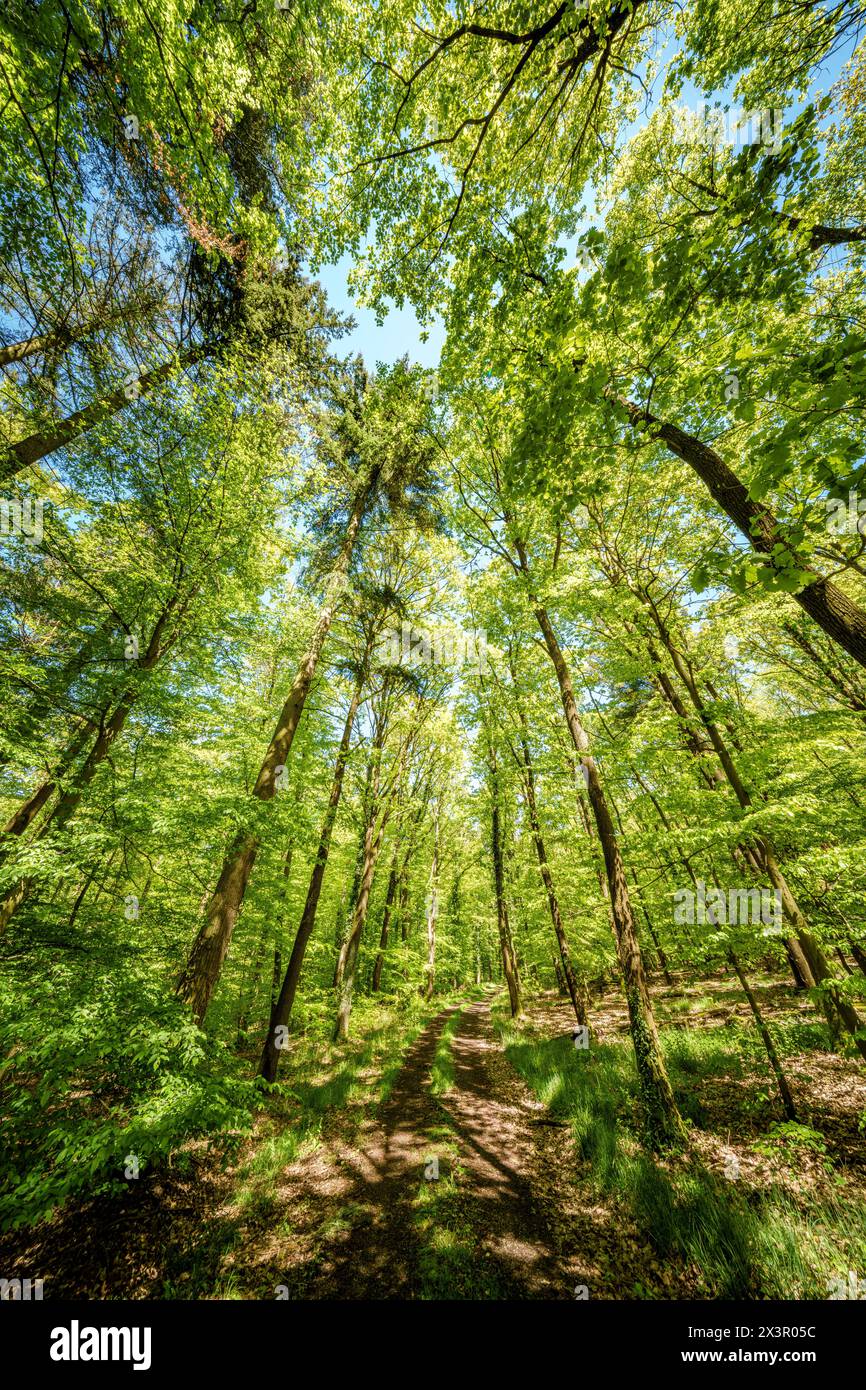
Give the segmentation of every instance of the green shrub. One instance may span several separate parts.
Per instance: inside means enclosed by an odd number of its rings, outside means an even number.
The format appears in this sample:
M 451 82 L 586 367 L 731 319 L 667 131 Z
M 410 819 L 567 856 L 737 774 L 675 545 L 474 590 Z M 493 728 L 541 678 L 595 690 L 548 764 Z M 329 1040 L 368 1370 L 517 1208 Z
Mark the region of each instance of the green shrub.
M 0 1100 L 4 1113 L 4 1142 L 0 1163 L 0 1228 L 6 1229 L 44 1219 L 73 1196 L 89 1197 L 124 1188 L 127 1163 L 134 1156 L 139 1172 L 164 1160 L 193 1136 L 221 1140 L 249 1132 L 256 1091 L 250 1081 L 232 1075 L 231 1055 L 197 1029 L 186 1009 L 127 957 L 119 968 L 87 972 L 86 983 L 64 967 L 50 969 L 24 991 L 18 980 L 13 1002 L 6 987 L 0 1036 Z

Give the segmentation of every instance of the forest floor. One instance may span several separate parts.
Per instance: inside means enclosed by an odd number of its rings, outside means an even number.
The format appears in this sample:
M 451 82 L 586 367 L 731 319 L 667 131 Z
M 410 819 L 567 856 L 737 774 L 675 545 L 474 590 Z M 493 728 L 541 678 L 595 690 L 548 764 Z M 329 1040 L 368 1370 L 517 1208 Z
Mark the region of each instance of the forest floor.
M 775 976 L 755 983 L 780 1047 L 798 1108 L 798 1125 L 784 1126 L 743 998 L 729 977 L 720 976 L 654 992 L 673 1087 L 691 1132 L 688 1153 L 660 1163 L 649 1158 L 636 1142 L 636 1112 L 625 1006 L 613 990 L 593 1005 L 591 1049 L 582 1055 L 573 1047 L 568 1003 L 550 994 L 532 1000 L 519 1026 L 508 1019 L 498 990 L 479 990 L 381 1044 L 329 1055 L 330 1066 L 304 1083 L 289 1063 L 285 1100 L 274 1105 L 240 1153 L 223 1169 L 202 1151 L 185 1167 L 155 1175 L 122 1196 L 69 1209 L 31 1232 L 0 1240 L 0 1253 L 9 1277 L 37 1273 L 46 1280 L 46 1297 L 121 1298 L 408 1299 L 826 1297 L 830 1281 L 852 1269 L 866 1275 L 866 1161 L 860 1124 L 866 1105 L 863 1066 L 823 1050 L 815 1012 Z

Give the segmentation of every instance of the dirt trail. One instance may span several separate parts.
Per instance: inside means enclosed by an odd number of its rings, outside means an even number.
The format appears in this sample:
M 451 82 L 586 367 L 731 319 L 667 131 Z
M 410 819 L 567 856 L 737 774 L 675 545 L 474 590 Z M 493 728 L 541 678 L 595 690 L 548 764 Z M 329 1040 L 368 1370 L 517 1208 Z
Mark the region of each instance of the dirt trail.
M 297 1270 L 303 1281 L 298 1293 L 307 1298 L 412 1298 L 415 1279 L 413 1209 L 427 1158 L 435 1151 L 428 1136 L 440 1119 L 438 1106 L 429 1089 L 430 1071 L 440 1035 L 456 1005 L 437 1016 L 421 1033 L 408 1052 L 389 1096 L 376 1115 L 376 1123 L 362 1129 L 360 1145 L 337 1144 L 329 1155 L 318 1150 L 297 1166 L 301 1202 L 305 1207 L 311 1198 L 314 1212 L 321 1198 L 339 1198 L 338 1216 L 310 1268 Z
M 575 1285 L 590 1283 L 599 1270 L 581 1253 L 604 1246 L 610 1214 L 578 1202 L 573 1180 L 574 1158 L 566 1132 L 543 1125 L 543 1110 L 507 1062 L 493 1030 L 488 1001 L 462 1006 L 451 1044 L 454 1088 L 439 1100 L 430 1091 L 430 1070 L 439 1037 L 455 1010 L 447 1010 L 428 1025 L 412 1047 L 386 1104 L 355 1146 L 333 1145 L 329 1154 L 320 1149 L 293 1167 L 294 1207 L 322 1218 L 323 1203 L 340 1212 L 326 1238 L 296 1264 L 287 1284 L 292 1298 L 409 1298 L 446 1296 L 575 1299 Z M 430 1277 L 430 1242 L 442 1241 L 443 1226 L 454 1225 L 467 1268 L 443 1287 Z M 425 1192 L 425 1168 L 431 1156 L 439 1156 L 439 1191 Z M 419 1223 L 419 1196 L 432 1199 L 429 1221 Z
M 568 1171 L 562 1167 L 554 1136 L 541 1131 L 542 1108 L 507 1062 L 492 1029 L 489 1003 L 479 1002 L 464 1010 L 452 1043 L 455 1085 L 442 1102 L 452 1118 L 461 1152 L 461 1163 L 481 1251 L 490 1256 L 501 1272 L 510 1297 L 572 1298 L 575 1267 L 561 1252 L 548 1194 L 552 1183 L 568 1185 Z

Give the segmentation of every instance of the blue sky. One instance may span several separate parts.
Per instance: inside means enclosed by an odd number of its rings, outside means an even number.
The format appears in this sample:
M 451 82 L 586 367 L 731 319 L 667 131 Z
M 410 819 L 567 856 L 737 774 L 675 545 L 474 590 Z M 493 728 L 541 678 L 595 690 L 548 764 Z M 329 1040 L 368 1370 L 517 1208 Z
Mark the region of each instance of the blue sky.
M 426 343 L 420 340 L 421 327 L 412 308 L 408 305 L 401 309 L 392 307 L 381 326 L 377 324 L 374 311 L 357 307 L 347 288 L 347 279 L 352 257 L 347 255 L 334 265 L 322 267 L 317 276 L 327 293 L 330 304 L 340 312 L 353 315 L 357 323 L 356 329 L 340 340 L 340 353 L 361 352 L 369 369 L 378 361 L 393 363 L 408 352 L 411 361 L 433 368 L 438 364 L 445 336 L 443 324 L 439 320 L 428 327 L 429 338 Z
M 374 311 L 359 307 L 349 291 L 347 281 L 352 261 L 347 253 L 335 265 L 323 266 L 316 276 L 326 290 L 330 304 L 341 313 L 354 316 L 356 328 L 339 341 L 342 353 L 356 352 L 361 353 L 368 368 L 373 368 L 378 361 L 392 363 L 407 353 L 411 361 L 433 369 L 438 365 L 445 336 L 444 326 L 439 319 L 429 326 L 427 342 L 421 340 L 421 327 L 411 306 L 406 304 L 402 309 L 392 306 L 382 323 L 378 325 Z M 816 71 L 813 88 L 826 91 L 837 81 L 854 45 L 850 44 Z M 660 61 L 661 72 L 654 85 L 654 99 L 661 90 L 665 60 L 673 56 L 674 46 L 669 39 L 656 56 Z M 697 110 L 703 96 L 687 81 L 679 101 L 693 110 Z M 584 196 L 589 213 L 587 226 L 595 221 L 593 214 L 594 190 L 587 187 Z M 801 102 L 788 107 L 785 112 L 785 124 L 803 107 Z M 717 94 L 715 99 L 737 106 L 728 90 Z M 630 127 L 635 130 L 647 120 L 648 112 Z M 574 254 L 576 240 L 567 247 L 570 259 Z

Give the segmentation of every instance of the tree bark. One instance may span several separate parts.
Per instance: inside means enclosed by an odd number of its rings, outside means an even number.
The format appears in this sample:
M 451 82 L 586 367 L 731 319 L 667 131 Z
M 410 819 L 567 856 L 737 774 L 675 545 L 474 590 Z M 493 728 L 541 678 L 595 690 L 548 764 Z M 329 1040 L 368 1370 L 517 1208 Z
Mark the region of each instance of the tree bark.
M 285 974 L 273 1007 L 260 1061 L 259 1074 L 271 1083 L 276 1080 L 279 1062 L 281 1033 L 276 1030 L 287 1027 L 296 994 L 307 946 L 315 926 L 317 911 L 328 860 L 332 835 L 342 794 L 344 775 L 349 755 L 351 736 L 360 701 L 364 677 L 363 671 L 353 691 L 336 759 L 328 802 L 321 828 L 318 848 L 304 907 Z
M 136 379 L 134 392 L 130 393 L 132 383 L 127 384 L 81 410 L 75 412 L 49 430 L 38 431 L 6 448 L 6 458 L 0 461 L 0 482 L 8 481 L 22 470 L 75 440 L 95 425 L 124 409 L 146 391 L 171 377 L 175 372 L 192 365 L 208 355 L 206 349 L 194 348 L 181 353 L 178 357 L 144 373 Z
M 785 544 L 776 519 L 767 506 L 752 499 L 747 489 L 714 449 L 674 425 L 663 422 L 633 402 L 617 397 L 635 426 L 652 426 L 652 435 L 691 467 L 708 489 L 716 502 L 758 552 L 772 557 L 775 546 Z M 866 667 L 866 612 L 833 583 L 820 574 L 800 592 L 790 595 L 812 619 L 862 666 Z
M 439 833 L 438 814 L 434 812 L 434 848 L 430 879 L 430 897 L 427 907 L 426 920 L 427 954 L 423 990 L 424 999 L 430 1000 L 434 994 L 436 942 L 436 930 L 438 918 L 439 898 Z
M 772 844 L 766 835 L 761 835 L 757 844 L 757 850 L 774 888 L 779 892 L 785 917 L 791 922 L 799 946 L 815 985 L 820 986 L 820 997 L 832 1038 L 836 1037 L 841 1026 L 851 1035 L 862 1057 L 866 1060 L 866 1040 L 855 1036 L 864 1026 L 857 1012 L 840 990 L 827 960 L 782 872 Z M 648 594 L 643 594 L 665 647 L 719 758 L 720 763 L 741 807 L 749 810 L 752 806 L 752 800 L 740 777 L 720 730 L 707 712 L 689 662 L 678 649 Z
M 236 833 L 225 859 L 216 886 L 207 906 L 205 917 L 177 986 L 177 994 L 189 1004 L 198 1023 L 203 1022 L 227 953 L 259 847 L 257 835 L 242 828 Z M 338 559 L 331 573 L 328 586 L 329 594 L 313 632 L 310 644 L 300 664 L 259 771 L 252 795 L 262 801 L 270 801 L 277 792 L 277 769 L 285 765 L 326 638 L 331 627 L 338 599 L 362 520 L 375 485 L 377 475 L 375 470 L 356 491 L 348 524 Z
M 72 818 L 86 790 L 120 734 L 140 692 L 140 686 L 130 686 L 122 696 L 110 719 L 101 723 L 97 737 L 84 762 L 71 783 L 61 794 L 56 804 L 39 829 L 37 838 L 42 838 L 51 830 L 62 830 Z M 153 629 L 147 650 L 137 663 L 139 669 L 149 672 L 156 665 L 167 646 L 162 640 L 166 626 L 179 601 L 179 596 L 176 592 L 162 612 Z M 21 881 L 8 891 L 0 903 L 0 933 L 5 931 L 13 915 L 27 898 L 33 885 L 33 880 L 28 878 Z
M 775 1076 L 785 1115 L 788 1120 L 795 1121 L 797 1117 L 792 1095 L 776 1049 L 760 1008 L 736 953 L 728 947 L 728 958 L 734 969 L 748 1002 L 767 1053 L 768 1059 Z
M 398 859 L 399 847 L 395 844 L 383 912 L 379 944 L 372 977 L 372 991 L 376 994 L 380 989 L 385 950 L 387 945 L 391 913 L 397 888 L 398 872 Z
M 834 671 L 829 662 L 825 660 L 813 643 L 790 622 L 783 622 L 782 628 L 829 682 L 836 691 L 841 701 L 857 712 L 866 712 L 866 698 L 847 674 Z
M 528 742 L 525 713 L 518 703 L 518 713 L 521 724 L 521 750 L 523 761 L 523 778 L 527 809 L 541 876 L 547 898 L 549 910 L 558 947 L 562 974 L 578 1024 L 587 1026 L 587 1018 L 575 977 L 560 909 L 541 831 L 536 799 L 534 769 Z
M 99 641 L 110 633 L 114 619 L 110 616 L 104 619 L 93 633 L 89 634 L 81 645 L 66 661 L 54 679 L 56 690 L 66 694 L 74 680 L 79 676 L 92 657 Z M 27 740 L 46 718 L 55 702 L 52 696 L 43 690 L 35 694 L 21 712 L 6 736 L 11 740 L 15 738 Z M 0 750 L 0 766 L 5 765 L 10 761 L 10 754 Z
M 358 955 L 367 913 L 368 905 L 387 815 L 387 810 L 376 832 L 375 802 L 373 814 L 368 824 L 365 839 L 364 861 L 358 897 L 353 914 L 350 931 L 342 949 L 337 988 L 338 1005 L 334 1036 L 335 1043 L 348 1041 Z
M 849 936 L 848 943 L 853 957 L 861 972 L 866 976 L 866 951 Z
M 72 346 L 85 340 L 95 333 L 135 319 L 158 308 L 163 301 L 159 295 L 145 295 L 121 305 L 114 311 L 96 315 L 73 326 L 63 325 L 53 330 L 0 347 L 0 367 L 10 366 L 40 353 L 53 354 L 69 350 Z
M 612 913 L 646 1124 L 646 1137 L 652 1148 L 681 1147 L 686 1137 L 665 1067 L 644 968 L 621 855 L 597 766 L 591 751 L 589 739 L 580 719 L 568 670 L 546 610 L 538 605 L 535 614 L 557 677 L 567 724 L 585 775 L 589 797 L 604 857 Z
M 498 930 L 503 971 L 508 989 L 512 1018 L 521 1015 L 521 989 L 518 965 L 515 955 L 506 899 L 500 804 L 500 792 L 497 760 L 493 743 L 488 742 L 488 763 L 490 771 L 491 817 L 491 834 Z
M 89 720 L 80 731 L 70 740 L 50 774 L 12 814 L 0 831 L 0 837 L 13 836 L 20 836 L 28 829 L 56 789 L 57 782 L 65 777 L 93 733 L 94 723 Z M 103 721 L 108 715 L 107 707 L 102 714 Z

